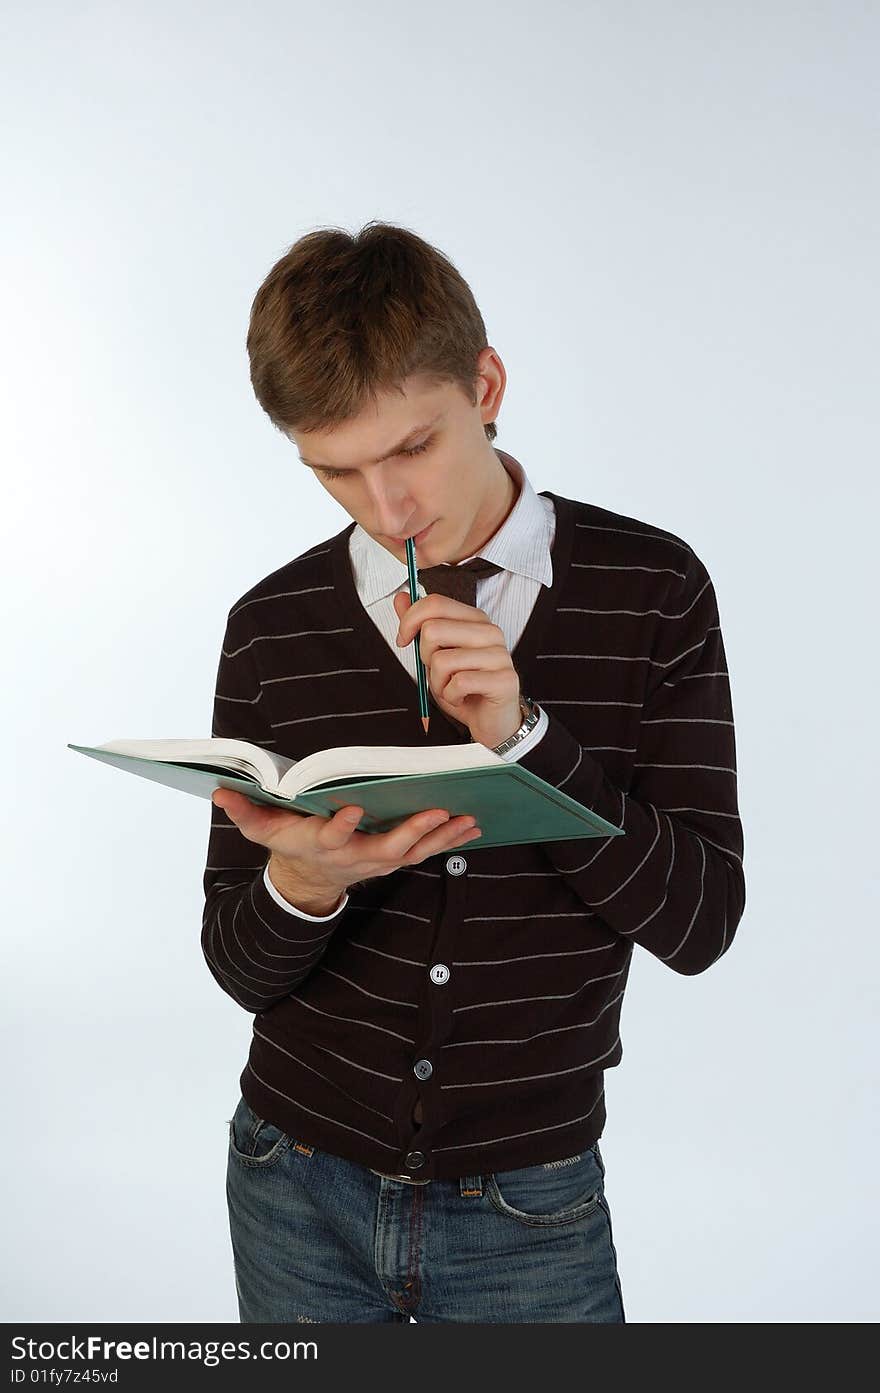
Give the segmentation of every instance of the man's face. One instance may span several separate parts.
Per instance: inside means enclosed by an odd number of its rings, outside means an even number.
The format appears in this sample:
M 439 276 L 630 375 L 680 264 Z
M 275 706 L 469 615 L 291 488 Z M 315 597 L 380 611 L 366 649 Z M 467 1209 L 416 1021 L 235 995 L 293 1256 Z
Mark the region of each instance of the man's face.
M 495 533 L 516 501 L 516 488 L 485 434 L 484 424 L 496 418 L 507 376 L 495 350 L 488 348 L 480 353 L 476 404 L 471 404 L 458 384 L 431 385 L 416 374 L 403 383 L 403 392 L 381 393 L 376 404 L 331 431 L 288 431 L 302 458 L 331 495 L 364 530 L 400 560 L 406 562 L 405 538 L 414 536 L 418 565 L 452 564 L 473 554 Z M 431 527 L 423 539 L 416 534 Z

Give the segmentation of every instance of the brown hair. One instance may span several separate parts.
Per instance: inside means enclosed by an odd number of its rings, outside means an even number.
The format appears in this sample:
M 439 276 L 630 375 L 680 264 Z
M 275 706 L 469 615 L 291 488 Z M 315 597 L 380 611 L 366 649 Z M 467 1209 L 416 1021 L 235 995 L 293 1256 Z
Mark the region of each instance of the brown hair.
M 274 265 L 256 293 L 251 309 L 247 341 L 251 380 L 257 400 L 278 430 L 328 430 L 356 414 L 381 391 L 400 390 L 403 379 L 417 372 L 431 383 L 457 382 L 471 403 L 476 405 L 477 355 L 488 345 L 484 322 L 468 285 L 447 256 L 406 228 L 373 220 L 355 235 L 337 228 L 323 228 L 304 235 Z M 488 440 L 494 440 L 498 430 L 492 422 L 483 424 Z

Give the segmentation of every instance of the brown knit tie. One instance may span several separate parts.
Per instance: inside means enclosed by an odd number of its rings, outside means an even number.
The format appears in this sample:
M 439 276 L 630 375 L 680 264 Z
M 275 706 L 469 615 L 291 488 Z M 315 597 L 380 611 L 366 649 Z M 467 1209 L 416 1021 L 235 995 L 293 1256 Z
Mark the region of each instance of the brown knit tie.
M 501 571 L 502 567 L 481 557 L 477 557 L 458 565 L 442 564 L 418 570 L 418 576 L 427 593 L 439 593 L 470 605 L 476 606 L 477 581 Z

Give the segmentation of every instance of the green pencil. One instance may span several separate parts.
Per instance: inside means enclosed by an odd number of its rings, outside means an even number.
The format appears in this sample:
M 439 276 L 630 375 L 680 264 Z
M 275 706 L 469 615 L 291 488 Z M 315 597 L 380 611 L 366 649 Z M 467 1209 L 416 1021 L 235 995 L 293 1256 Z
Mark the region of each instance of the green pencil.
M 419 635 L 417 631 L 414 640 L 419 707 L 419 711 L 425 733 L 428 732 L 429 725 L 427 680 L 420 654 Z M 405 541 L 407 567 L 410 598 L 413 603 L 419 598 L 414 539 L 408 536 Z

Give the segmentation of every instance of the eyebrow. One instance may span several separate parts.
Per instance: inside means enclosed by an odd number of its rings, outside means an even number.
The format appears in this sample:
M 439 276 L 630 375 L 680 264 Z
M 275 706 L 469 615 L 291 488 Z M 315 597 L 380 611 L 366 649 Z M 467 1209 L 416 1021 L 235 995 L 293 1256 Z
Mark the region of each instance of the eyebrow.
M 427 423 L 413 428 L 395 445 L 371 463 L 379 463 L 397 454 L 415 438 L 425 432 L 430 430 L 443 419 L 443 412 Z M 315 465 L 300 454 L 299 457 L 304 464 L 312 468 L 327 469 L 333 472 L 347 473 L 355 471 L 348 469 L 340 469 L 332 465 Z

